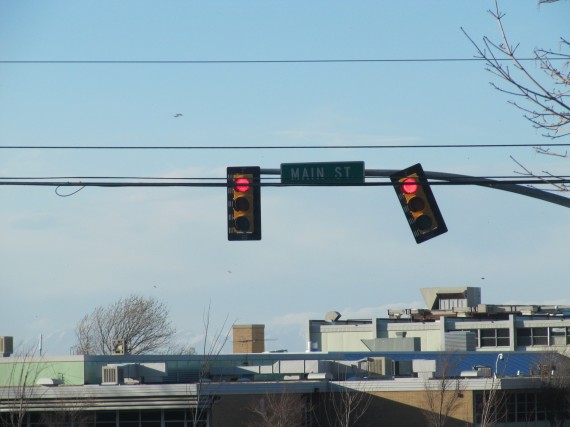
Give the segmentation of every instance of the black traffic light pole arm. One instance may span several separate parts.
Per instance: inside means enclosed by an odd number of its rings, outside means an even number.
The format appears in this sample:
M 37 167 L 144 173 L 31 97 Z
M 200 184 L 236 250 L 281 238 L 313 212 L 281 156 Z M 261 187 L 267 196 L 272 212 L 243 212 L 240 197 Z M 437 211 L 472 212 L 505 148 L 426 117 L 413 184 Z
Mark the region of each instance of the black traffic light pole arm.
M 491 179 L 474 177 L 465 175 L 426 171 L 425 174 L 428 179 L 451 182 L 449 183 L 471 183 L 475 185 L 516 193 L 521 195 L 536 198 L 551 203 L 570 208 L 570 198 L 565 197 L 549 192 L 517 184 L 502 183 Z M 365 170 L 365 177 L 388 177 L 400 170 L 382 169 L 369 169 Z M 261 174 L 268 175 L 281 175 L 280 169 L 261 169 Z
M 565 197 L 542 190 L 518 184 L 503 183 L 490 179 L 473 177 L 464 175 L 438 172 L 429 172 L 425 172 L 427 178 L 430 179 L 452 182 L 467 183 L 471 181 L 476 185 L 516 193 L 525 196 L 531 197 L 570 208 L 570 198 Z M 366 171 L 366 175 L 375 176 L 385 176 L 381 173 L 387 173 L 388 175 L 398 171 L 378 170 Z

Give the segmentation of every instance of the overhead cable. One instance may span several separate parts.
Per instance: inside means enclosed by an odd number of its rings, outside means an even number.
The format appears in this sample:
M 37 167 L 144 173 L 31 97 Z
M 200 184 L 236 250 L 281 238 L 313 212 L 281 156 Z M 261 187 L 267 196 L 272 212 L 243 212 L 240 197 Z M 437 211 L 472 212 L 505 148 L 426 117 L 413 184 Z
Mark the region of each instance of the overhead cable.
M 492 143 L 488 144 L 428 144 L 424 145 L 414 144 L 405 144 L 397 145 L 393 144 L 385 145 L 381 144 L 375 145 L 262 145 L 258 146 L 224 145 L 212 145 L 208 146 L 202 145 L 191 146 L 187 145 L 175 146 L 160 146 L 152 145 L 146 146 L 142 145 L 124 146 L 119 145 L 115 146 L 109 145 L 85 146 L 71 145 L 0 145 L 0 149 L 11 150 L 289 150 L 293 149 L 297 150 L 302 149 L 450 149 L 473 148 L 494 148 L 527 147 L 569 147 L 570 143 Z
M 36 59 L 28 60 L 0 60 L 0 64 L 40 64 L 69 65 L 78 64 L 84 64 L 88 65 L 95 64 L 138 64 L 142 65 L 153 64 L 176 65 L 224 64 L 302 64 L 306 63 L 310 64 L 315 63 L 319 64 L 336 63 L 425 63 L 458 62 L 486 62 L 487 58 L 475 57 L 468 58 L 378 58 L 360 59 L 356 58 L 310 59 L 278 59 L 228 60 L 224 59 L 216 60 L 143 60 L 139 59 L 131 60 L 107 60 L 103 59 L 95 60 L 55 60 L 51 59 L 43 60 Z M 523 58 L 517 58 L 518 61 L 535 61 L 539 58 L 533 57 L 527 57 Z M 497 61 L 511 61 L 511 58 L 498 58 Z M 560 58 L 554 57 L 549 60 L 568 60 L 564 57 Z
M 41 180 L 20 180 L 11 179 L 7 180 L 0 180 L 0 186 L 58 186 L 62 187 L 67 186 L 92 187 L 227 187 L 227 182 L 136 182 L 114 181 L 63 181 Z M 312 181 L 314 182 L 300 183 L 262 182 L 257 185 L 264 187 L 336 187 L 345 186 L 349 187 L 376 186 L 392 186 L 395 184 L 388 182 L 340 183 L 320 182 Z M 496 186 L 507 185 L 548 185 L 553 183 L 562 184 L 570 184 L 570 178 L 556 178 L 548 177 L 548 182 L 544 179 L 534 177 L 526 179 L 495 180 L 491 183 Z M 439 186 L 490 185 L 489 181 L 484 178 L 463 179 L 456 179 L 450 182 L 444 181 L 429 181 L 421 185 Z

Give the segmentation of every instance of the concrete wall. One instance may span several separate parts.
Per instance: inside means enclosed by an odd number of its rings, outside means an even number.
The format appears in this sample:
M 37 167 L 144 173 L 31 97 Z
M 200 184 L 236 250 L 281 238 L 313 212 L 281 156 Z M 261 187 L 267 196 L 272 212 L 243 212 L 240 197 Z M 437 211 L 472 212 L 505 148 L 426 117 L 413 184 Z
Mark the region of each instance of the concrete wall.
M 368 349 L 362 340 L 371 338 L 371 331 L 351 330 L 353 331 L 333 332 L 328 332 L 321 333 L 320 338 L 321 346 L 320 350 L 325 352 L 328 351 L 368 351 Z

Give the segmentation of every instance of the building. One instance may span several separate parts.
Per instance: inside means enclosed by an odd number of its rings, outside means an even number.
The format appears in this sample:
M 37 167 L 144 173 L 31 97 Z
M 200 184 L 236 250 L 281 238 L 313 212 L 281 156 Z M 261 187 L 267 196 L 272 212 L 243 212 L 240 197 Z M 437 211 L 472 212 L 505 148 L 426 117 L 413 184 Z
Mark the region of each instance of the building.
M 480 288 L 422 288 L 426 309 L 390 309 L 387 318 L 341 320 L 339 312 L 328 312 L 323 320 L 309 320 L 309 345 L 306 353 L 265 352 L 264 325 L 233 325 L 234 354 L 200 355 L 131 355 L 125 342 L 117 341 L 114 355 L 89 355 L 58 357 L 13 356 L 13 338 L 0 336 L 0 426 L 147 427 L 249 427 L 255 425 L 276 425 L 275 417 L 294 419 L 303 427 L 332 427 L 335 418 L 345 416 L 352 406 L 351 416 L 361 415 L 354 426 L 375 425 L 398 427 L 415 427 L 426 424 L 426 414 L 437 414 L 444 405 L 449 427 L 492 425 L 508 427 L 544 426 L 570 417 L 570 360 L 563 355 L 570 344 L 570 307 L 529 305 L 521 306 L 481 304 Z
M 251 425 L 261 414 L 276 415 L 277 407 L 300 410 L 281 416 L 299 417 L 300 426 L 309 427 L 333 425 L 330 417 L 343 415 L 335 413 L 349 398 L 363 416 L 356 425 L 383 425 L 397 427 L 425 425 L 424 412 L 434 412 L 426 396 L 439 392 L 445 401 L 454 400 L 453 408 L 448 415 L 450 427 L 480 425 L 489 393 L 494 392 L 502 398 L 494 403 L 491 412 L 497 414 L 505 426 L 545 426 L 552 411 L 543 397 L 545 376 L 561 371 L 567 358 L 539 352 L 365 352 L 256 353 L 222 354 L 206 357 L 202 355 L 131 355 L 44 357 L 11 356 L 0 358 L 0 425 L 12 425 L 13 417 L 22 416 L 23 426 L 158 427 L 243 427 Z M 276 401 L 288 404 L 273 406 Z
M 308 343 L 310 351 L 431 351 L 471 350 L 476 351 L 554 351 L 565 353 L 570 347 L 570 306 L 554 305 L 501 305 L 481 304 L 481 290 L 477 287 L 456 287 L 452 288 L 422 288 L 421 292 L 427 307 L 422 309 L 389 309 L 387 318 L 341 320 L 339 312 L 328 312 L 324 320 L 310 320 L 308 327 Z

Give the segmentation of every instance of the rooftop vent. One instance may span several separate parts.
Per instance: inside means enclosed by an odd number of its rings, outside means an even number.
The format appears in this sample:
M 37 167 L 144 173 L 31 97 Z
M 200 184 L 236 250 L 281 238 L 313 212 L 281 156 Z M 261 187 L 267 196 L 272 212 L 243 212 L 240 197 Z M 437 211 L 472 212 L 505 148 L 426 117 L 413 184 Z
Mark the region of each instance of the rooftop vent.
M 384 376 L 392 376 L 392 359 L 385 357 L 372 357 L 365 359 L 365 364 L 361 364 L 363 368 L 369 372 L 370 374 L 374 374 Z
M 122 339 L 114 339 L 112 343 L 112 348 L 113 354 L 119 355 L 123 355 L 128 353 L 127 348 L 126 340 Z
M 325 320 L 328 322 L 336 322 L 341 316 L 341 314 L 339 312 L 335 311 L 328 311 L 325 316 Z
M 61 379 L 57 378 L 43 377 L 45 378 L 38 378 L 36 382 L 36 385 L 47 386 L 56 386 L 62 384 L 63 382 Z
M 121 366 L 113 365 L 109 366 L 104 366 L 102 369 L 102 385 L 116 385 L 122 383 L 124 380 L 123 374 L 123 370 Z

